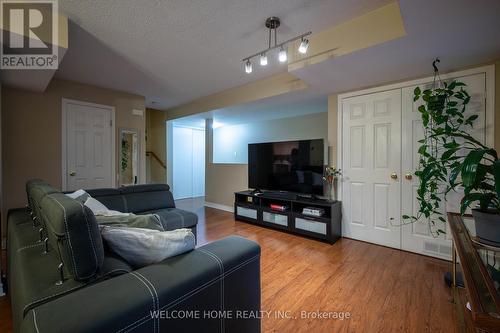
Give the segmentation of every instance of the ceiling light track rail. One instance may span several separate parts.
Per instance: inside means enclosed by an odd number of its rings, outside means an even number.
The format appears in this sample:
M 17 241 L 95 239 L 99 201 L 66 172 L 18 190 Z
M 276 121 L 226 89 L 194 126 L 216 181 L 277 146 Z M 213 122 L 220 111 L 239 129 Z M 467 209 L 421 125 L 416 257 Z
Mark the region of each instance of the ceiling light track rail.
M 255 57 L 260 57 L 260 66 L 268 66 L 268 59 L 267 54 L 274 50 L 279 48 L 278 58 L 279 62 L 283 63 L 287 62 L 288 58 L 287 51 L 287 44 L 288 44 L 297 40 L 302 40 L 298 48 L 298 52 L 304 54 L 308 51 L 309 41 L 306 37 L 313 33 L 310 31 L 289 39 L 283 42 L 279 43 L 277 41 L 277 29 L 281 23 L 279 18 L 273 16 L 266 19 L 265 26 L 269 29 L 268 48 L 258 52 L 250 56 L 246 57 L 242 59 L 244 63 L 245 72 L 250 73 L 253 71 L 251 59 Z M 274 33 L 274 47 L 272 43 L 273 37 L 272 39 Z
M 280 48 L 294 41 L 301 39 L 308 36 L 312 34 L 312 32 L 310 31 L 292 38 L 285 41 L 279 44 L 275 44 L 274 46 L 270 46 L 270 47 L 266 49 L 251 55 L 241 60 L 246 61 L 258 56 L 264 53 L 268 53 L 268 52 L 278 48 Z

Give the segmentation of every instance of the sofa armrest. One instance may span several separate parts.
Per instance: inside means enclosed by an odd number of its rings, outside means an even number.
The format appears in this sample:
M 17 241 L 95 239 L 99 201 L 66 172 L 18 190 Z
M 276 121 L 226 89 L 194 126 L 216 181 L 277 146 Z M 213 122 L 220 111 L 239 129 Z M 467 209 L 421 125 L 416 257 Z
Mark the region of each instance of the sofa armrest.
M 258 316 L 260 309 L 260 247 L 252 241 L 236 236 L 232 236 L 209 244 L 192 251 L 137 270 L 76 291 L 31 310 L 24 319 L 21 332 L 109 332 L 113 331 L 126 332 L 195 331 L 212 332 L 260 332 L 260 320 Z

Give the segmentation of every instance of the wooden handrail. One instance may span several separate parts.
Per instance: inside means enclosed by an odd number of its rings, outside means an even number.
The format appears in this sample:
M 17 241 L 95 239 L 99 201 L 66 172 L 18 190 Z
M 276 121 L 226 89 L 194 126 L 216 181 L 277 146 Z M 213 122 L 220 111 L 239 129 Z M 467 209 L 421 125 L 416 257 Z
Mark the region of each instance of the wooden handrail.
M 152 151 L 146 151 L 146 156 L 151 156 L 166 170 L 167 167 L 166 166 L 164 162 Z

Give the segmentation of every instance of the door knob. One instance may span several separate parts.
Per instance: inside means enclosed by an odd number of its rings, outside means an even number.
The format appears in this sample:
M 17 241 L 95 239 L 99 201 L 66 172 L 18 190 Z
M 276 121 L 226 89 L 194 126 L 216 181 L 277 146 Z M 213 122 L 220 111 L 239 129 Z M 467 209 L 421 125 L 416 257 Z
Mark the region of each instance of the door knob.
M 405 178 L 408 180 L 412 180 L 412 174 L 411 173 L 407 173 L 406 175 L 405 173 Z
M 74 171 L 72 171 L 68 174 L 71 176 L 76 176 L 76 172 Z
M 391 179 L 396 180 L 398 179 L 398 175 L 395 173 L 393 173 L 390 175 Z

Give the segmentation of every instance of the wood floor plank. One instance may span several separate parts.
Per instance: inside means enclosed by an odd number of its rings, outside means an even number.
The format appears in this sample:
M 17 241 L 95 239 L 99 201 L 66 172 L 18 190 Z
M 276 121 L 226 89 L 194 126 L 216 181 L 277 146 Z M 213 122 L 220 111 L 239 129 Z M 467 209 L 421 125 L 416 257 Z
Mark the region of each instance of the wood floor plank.
M 271 316 L 262 319 L 262 332 L 305 332 L 309 333 L 334 332 L 457 332 L 451 292 L 443 280 L 443 273 L 451 269 L 450 262 L 344 238 L 332 245 L 314 240 L 240 222 L 235 221 L 232 213 L 203 207 L 203 198 L 178 201 L 178 207 L 196 212 L 200 218 L 198 229 L 198 246 L 234 234 L 254 240 L 262 246 L 261 264 L 262 310 L 271 311 Z M 11 332 L 11 315 L 7 299 L 3 296 L 0 300 L 0 332 Z M 333 319 L 301 318 L 301 311 L 305 311 L 311 316 L 318 311 L 325 312 L 349 312 L 351 317 L 347 319 Z M 275 315 L 277 311 L 288 312 L 292 318 L 281 318 Z

